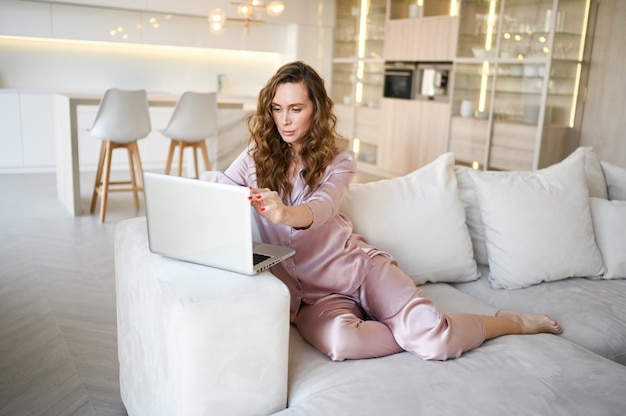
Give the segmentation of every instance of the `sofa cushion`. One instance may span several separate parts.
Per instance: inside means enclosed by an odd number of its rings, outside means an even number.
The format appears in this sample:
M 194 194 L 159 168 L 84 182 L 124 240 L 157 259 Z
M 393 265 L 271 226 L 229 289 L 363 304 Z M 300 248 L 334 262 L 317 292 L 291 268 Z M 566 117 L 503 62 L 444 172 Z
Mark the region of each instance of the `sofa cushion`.
M 286 286 L 269 272 L 249 276 L 162 257 L 149 251 L 145 216 L 119 222 L 115 231 L 115 250 L 117 334 L 121 397 L 129 415 L 173 416 L 214 415 L 267 415 L 284 408 L 287 400 L 289 316 L 290 295 Z
M 607 279 L 618 278 L 626 278 L 626 201 L 620 201 L 616 200 L 612 201 L 599 198 L 591 198 L 590 202 L 593 222 L 596 239 L 606 268 L 603 278 Z
M 558 336 L 545 334 L 526 336 L 506 336 L 490 340 L 477 349 L 467 352 L 461 358 L 445 361 L 423 361 L 405 352 L 375 359 L 334 362 L 304 341 L 294 327 L 291 333 L 289 365 L 289 408 L 277 414 L 281 416 L 356 415 L 424 415 L 453 416 L 552 415 L 621 415 L 624 409 L 623 396 L 626 392 L 626 367 L 605 359 Z M 445 312 L 465 312 L 493 314 L 496 309 L 456 290 L 445 284 L 425 284 L 423 293 Z
M 454 167 L 457 178 L 460 198 L 464 205 L 466 210 L 466 220 L 474 251 L 475 259 L 478 265 L 488 265 L 488 259 L 485 232 L 479 205 L 475 189 L 475 185 L 469 173 L 473 169 L 469 167 L 459 165 Z M 580 157 L 581 153 L 584 158 L 584 168 L 590 197 L 607 198 L 607 187 L 599 155 L 590 147 L 580 147 L 569 157 Z M 624 180 L 626 183 L 626 176 Z
M 589 205 L 588 189 L 584 166 L 586 157 L 580 150 L 558 164 L 536 171 L 487 172 L 477 171 L 469 172 L 475 184 L 485 231 L 490 271 L 489 278 L 494 288 L 512 289 L 525 287 L 545 281 L 552 281 L 574 276 L 597 276 L 604 273 L 604 265 L 595 240 Z
M 606 182 L 608 193 L 608 198 L 612 200 L 626 200 L 626 169 L 622 167 L 614 165 L 608 162 L 602 161 L 601 164 Z
M 493 289 L 485 276 L 484 277 L 476 281 L 452 284 L 458 289 L 471 296 L 495 307 L 515 310 L 520 312 L 548 314 L 559 322 L 564 331 L 561 336 L 604 357 L 626 365 L 626 279 L 596 280 L 579 277 L 544 283 L 517 290 L 509 290 Z M 487 275 L 489 271 L 483 270 L 483 275 Z
M 418 284 L 426 282 L 446 282 L 476 280 L 479 276 L 478 268 L 474 259 L 471 241 L 465 222 L 465 210 L 458 196 L 457 181 L 454 171 L 454 159 L 452 153 L 446 153 L 427 165 L 405 176 L 391 179 L 359 184 L 352 184 L 342 203 L 342 212 L 352 219 L 355 232 L 361 234 L 373 245 L 389 253 L 398 260 L 400 267 Z
M 608 197 L 607 187 L 600 157 L 593 149 L 592 147 L 578 147 L 568 158 L 577 158 L 582 155 L 584 170 L 588 189 L 589 197 L 593 197 L 607 199 Z
M 470 235 L 473 247 L 475 259 L 478 265 L 488 265 L 488 258 L 486 240 L 483 221 L 473 179 L 471 177 L 469 172 L 474 169 L 464 166 L 455 166 L 455 171 L 458 182 L 459 196 L 464 205 L 466 212 L 466 222 Z

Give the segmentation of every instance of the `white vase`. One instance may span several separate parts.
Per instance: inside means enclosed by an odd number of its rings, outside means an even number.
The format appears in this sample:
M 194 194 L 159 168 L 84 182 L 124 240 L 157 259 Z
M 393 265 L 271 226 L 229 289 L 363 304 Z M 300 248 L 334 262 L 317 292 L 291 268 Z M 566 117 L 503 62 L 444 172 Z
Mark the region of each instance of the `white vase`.
M 540 110 L 540 106 L 538 105 L 525 105 L 523 109 L 523 121 L 528 124 L 537 124 L 539 117 Z
M 464 100 L 461 102 L 460 109 L 460 115 L 465 118 L 467 118 L 472 117 L 474 112 L 475 106 L 474 102 L 469 100 Z

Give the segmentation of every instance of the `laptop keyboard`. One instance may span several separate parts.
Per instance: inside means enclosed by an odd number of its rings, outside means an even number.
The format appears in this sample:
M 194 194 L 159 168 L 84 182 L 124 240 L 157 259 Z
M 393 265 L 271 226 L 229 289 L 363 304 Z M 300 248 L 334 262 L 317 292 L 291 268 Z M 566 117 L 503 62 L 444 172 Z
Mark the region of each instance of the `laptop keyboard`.
M 271 257 L 269 256 L 257 253 L 253 253 L 253 264 L 255 265 L 269 258 Z

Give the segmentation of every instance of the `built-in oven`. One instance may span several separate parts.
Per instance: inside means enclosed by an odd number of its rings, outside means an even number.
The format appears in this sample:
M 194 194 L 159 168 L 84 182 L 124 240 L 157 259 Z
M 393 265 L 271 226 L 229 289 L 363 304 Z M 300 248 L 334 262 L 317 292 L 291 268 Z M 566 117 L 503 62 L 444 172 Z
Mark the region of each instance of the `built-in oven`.
M 384 78 L 384 89 L 383 96 L 389 98 L 412 99 L 414 95 L 414 84 L 416 76 L 416 64 L 407 62 L 390 62 L 385 65 Z

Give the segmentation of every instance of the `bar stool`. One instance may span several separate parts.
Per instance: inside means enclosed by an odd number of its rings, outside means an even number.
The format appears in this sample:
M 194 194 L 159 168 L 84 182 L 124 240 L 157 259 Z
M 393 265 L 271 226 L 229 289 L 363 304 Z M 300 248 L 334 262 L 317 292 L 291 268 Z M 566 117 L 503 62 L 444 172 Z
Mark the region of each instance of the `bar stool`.
M 108 192 L 133 192 L 135 208 L 139 208 L 138 192 L 143 191 L 143 171 L 137 141 L 147 136 L 151 130 L 147 94 L 145 90 L 135 90 L 131 91 L 112 88 L 105 91 L 93 124 L 89 131 L 91 135 L 102 141 L 93 194 L 89 211 L 94 214 L 98 195 L 101 197 L 100 212 L 100 221 L 105 222 Z M 130 181 L 110 181 L 110 172 L 113 149 L 124 148 L 128 151 L 130 174 Z M 117 187 L 123 185 L 131 185 L 128 187 Z
M 170 147 L 166 163 L 165 174 L 170 174 L 173 157 L 177 146 L 179 150 L 178 159 L 178 176 L 182 176 L 183 155 L 184 149 L 188 147 L 192 147 L 195 172 L 195 178 L 199 177 L 197 150 L 201 151 L 203 157 L 205 170 L 210 171 L 211 167 L 205 140 L 217 134 L 217 96 L 216 92 L 202 93 L 187 91 L 182 94 L 177 103 L 167 127 L 162 131 L 163 135 L 171 139 Z

